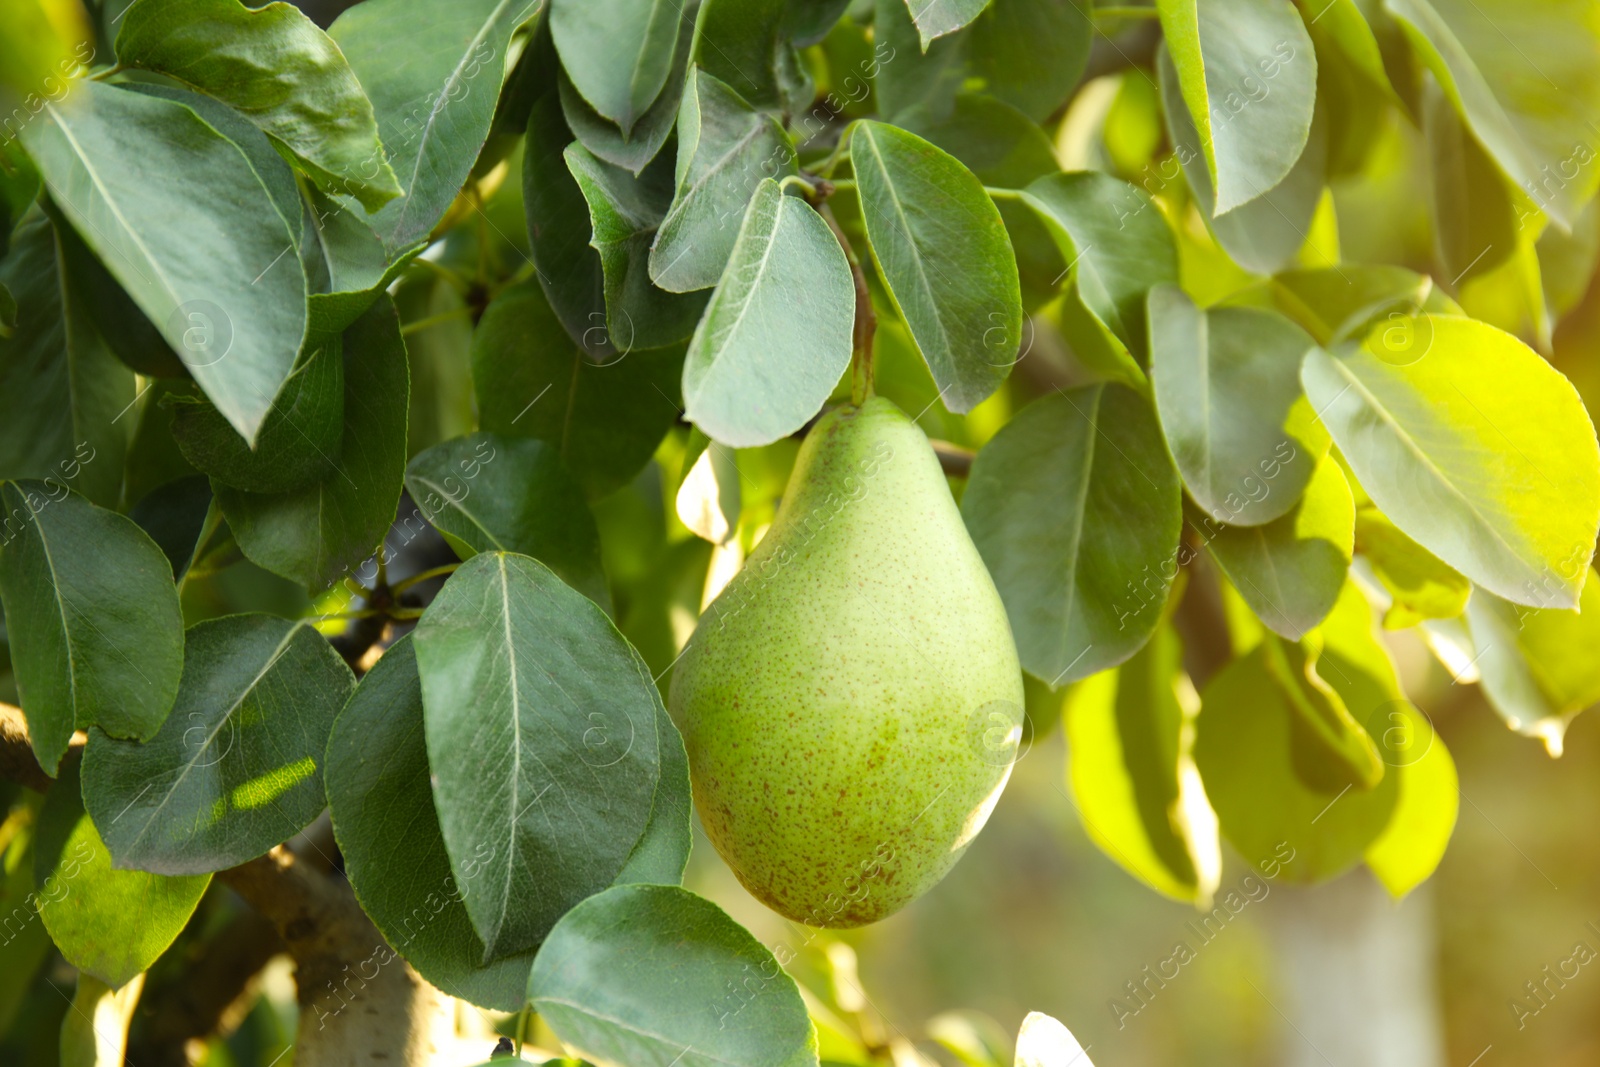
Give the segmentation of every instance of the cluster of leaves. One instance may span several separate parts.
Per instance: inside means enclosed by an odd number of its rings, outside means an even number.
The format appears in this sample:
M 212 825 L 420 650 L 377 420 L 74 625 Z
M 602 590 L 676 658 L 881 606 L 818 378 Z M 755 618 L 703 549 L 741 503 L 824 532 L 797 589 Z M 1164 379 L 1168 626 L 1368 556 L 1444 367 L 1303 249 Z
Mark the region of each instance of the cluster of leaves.
M 1474 671 L 1509 724 L 1557 748 L 1566 720 L 1600 698 L 1589 565 L 1600 520 L 1600 448 L 1579 394 L 1537 351 L 1585 290 L 1600 242 L 1590 116 L 1600 113 L 1596 31 L 1577 0 L 1529 12 L 1470 0 L 1180 0 L 1096 10 L 1083 0 L 364 0 L 323 31 L 287 4 L 248 9 L 234 0 L 141 0 L 79 20 L 30 4 L 0 47 L 9 96 L 0 117 L 0 585 L 10 677 L 51 788 L 28 848 L 44 925 L 68 961 L 114 988 L 146 970 L 188 922 L 212 877 L 298 834 L 328 808 L 354 892 L 391 945 L 435 986 L 486 1008 L 533 1006 L 567 1044 L 597 1062 L 814 1063 L 813 1023 L 771 951 L 680 883 L 691 836 L 686 758 L 658 691 L 697 613 L 766 525 L 804 425 L 869 379 L 936 435 L 983 448 L 953 489 L 1009 612 L 1024 667 L 1041 690 L 1067 686 L 1072 788 L 1094 840 L 1157 891 L 1203 903 L 1217 886 L 1223 835 L 1254 865 L 1295 854 L 1288 877 L 1317 881 L 1365 860 L 1396 895 L 1427 878 L 1447 844 L 1457 804 L 1451 758 L 1402 689 L 1379 628 L 1415 630 L 1462 681 Z M 1344 262 L 1330 182 L 1362 175 L 1407 136 L 1427 148 L 1439 283 L 1408 265 Z M 374 621 L 405 631 L 359 680 L 329 641 Z M 404 548 L 433 528 L 461 560 L 438 593 Z M 765 994 L 729 1005 L 706 996 L 754 970 Z M 1180 627 L 1189 600 L 1214 607 L 1218 633 Z

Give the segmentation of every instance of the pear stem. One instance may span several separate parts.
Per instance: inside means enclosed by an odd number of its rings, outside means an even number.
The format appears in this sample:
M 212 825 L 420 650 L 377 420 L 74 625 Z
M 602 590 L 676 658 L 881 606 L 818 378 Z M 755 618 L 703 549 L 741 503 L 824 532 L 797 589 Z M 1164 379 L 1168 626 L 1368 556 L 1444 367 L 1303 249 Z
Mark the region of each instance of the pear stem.
M 858 406 L 873 395 L 874 375 L 873 342 L 876 329 L 876 317 L 872 307 L 870 292 L 860 260 L 830 208 L 824 202 L 819 211 L 843 249 L 851 270 L 855 291 L 855 309 L 852 336 L 852 403 Z

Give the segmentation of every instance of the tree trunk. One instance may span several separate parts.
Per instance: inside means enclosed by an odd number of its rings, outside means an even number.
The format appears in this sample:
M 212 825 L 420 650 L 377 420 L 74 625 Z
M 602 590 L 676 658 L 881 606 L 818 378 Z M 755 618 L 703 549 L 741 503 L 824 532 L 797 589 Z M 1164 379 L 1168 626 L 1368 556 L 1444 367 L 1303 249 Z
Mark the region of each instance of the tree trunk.
M 1286 1067 L 1445 1067 L 1444 1041 L 1436 990 L 1436 949 L 1430 886 L 1424 885 L 1397 905 L 1364 867 L 1318 887 L 1282 886 L 1275 894 L 1268 922 L 1284 994 L 1272 1004 L 1283 1023 L 1281 1063 Z

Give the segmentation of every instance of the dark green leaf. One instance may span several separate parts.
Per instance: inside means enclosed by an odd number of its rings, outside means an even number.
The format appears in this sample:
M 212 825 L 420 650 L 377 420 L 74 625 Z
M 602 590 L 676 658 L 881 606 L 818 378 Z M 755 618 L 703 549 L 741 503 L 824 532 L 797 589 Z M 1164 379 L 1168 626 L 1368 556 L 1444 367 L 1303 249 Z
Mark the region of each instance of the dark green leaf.
M 0 485 L 4 538 L 0 559 L 0 595 L 9 624 L 10 653 L 35 755 L 47 772 L 54 773 L 74 730 L 96 724 L 118 737 L 150 738 L 169 715 L 183 665 L 182 619 L 168 561 L 150 538 L 130 519 L 91 504 L 57 483 L 25 481 Z
M 1143 649 L 1115 671 L 1105 671 L 1072 688 L 1066 710 L 1070 787 L 1085 829 L 1099 847 L 1133 875 L 1163 894 L 1185 901 L 1206 901 L 1216 889 L 1221 863 L 1216 825 L 1203 819 L 1204 803 L 1192 757 L 1193 721 L 1199 709 L 1190 684 L 1181 674 L 1181 647 L 1170 627 L 1162 626 Z
M 716 289 L 689 346 L 684 369 L 683 392 L 687 417 L 709 436 L 733 447 L 763 446 L 797 431 L 820 409 L 850 363 L 856 293 L 849 265 L 836 237 L 816 211 L 800 198 L 785 195 L 775 181 L 764 179 L 743 220 L 721 284 Z
M 459 192 L 488 136 L 494 117 L 514 32 L 538 13 L 541 0 L 455 0 L 442 6 L 429 0 L 370 0 L 346 10 L 329 29 L 372 103 L 385 150 L 405 193 L 376 213 L 371 222 L 394 258 L 427 236 Z
M 425 979 L 451 995 L 489 1009 L 514 1012 L 523 1004 L 531 952 L 482 965 L 484 950 L 464 906 L 435 812 L 425 737 L 421 685 L 409 634 L 390 647 L 361 683 L 337 721 L 329 741 L 326 775 L 329 803 L 347 876 L 361 903 L 385 937 Z M 651 822 L 618 880 L 676 883 L 680 878 L 690 845 L 687 764 L 681 740 L 663 711 L 656 722 L 663 760 Z
M 1288 513 L 1261 526 L 1216 526 L 1206 521 L 1208 549 L 1249 606 L 1269 629 L 1290 640 L 1297 640 L 1322 621 L 1334 605 L 1342 589 L 1351 560 L 1355 510 L 1350 489 L 1334 459 L 1324 458 L 1316 467 L 1299 501 Z
M 492 1010 L 515 1011 L 522 1005 L 531 952 L 483 965 L 484 950 L 463 903 L 464 894 L 452 868 L 435 811 L 424 731 L 422 691 L 410 634 L 394 643 L 364 677 L 335 724 L 328 742 L 325 778 L 335 834 L 350 883 L 361 904 L 385 938 L 426 980 L 448 994 Z M 485 878 L 487 867 L 477 864 L 463 874 L 470 879 Z
M 564 68 L 583 97 L 600 115 L 617 124 L 624 139 L 630 135 L 636 122 L 648 111 L 667 81 L 681 17 L 678 0 L 551 0 L 550 19 L 551 33 Z
M 896 125 L 923 138 L 954 156 L 986 185 L 1017 190 L 1059 169 L 1053 146 L 1044 130 L 1015 107 L 993 98 L 964 93 L 956 97 L 952 111 L 943 115 L 926 105 L 913 106 L 896 117 Z
M 1215 211 L 1224 214 L 1265 194 L 1285 180 L 1308 142 L 1315 102 L 1317 63 L 1311 41 L 1297 9 L 1287 0 L 1158 0 L 1167 56 L 1182 103 L 1177 107 L 1168 95 L 1168 111 L 1186 110 L 1199 134 L 1189 145 L 1198 148 L 1210 186 L 1216 190 Z M 1204 203 L 1203 214 L 1212 215 L 1212 204 Z
M 339 337 L 335 335 L 301 357 L 264 420 L 254 448 L 240 437 L 216 408 L 205 400 L 177 401 L 173 404 L 172 433 L 188 462 L 226 487 L 261 493 L 281 493 L 297 489 L 322 479 L 332 470 L 339 456 L 343 433 L 344 400 L 343 359 Z
M 776 119 L 753 108 L 717 78 L 696 69 L 690 71 L 678 115 L 678 154 L 674 195 L 650 250 L 650 276 L 660 287 L 676 292 L 688 292 L 716 285 L 733 250 L 746 209 L 763 178 L 777 179 L 796 173 L 795 148 Z
M 181 104 L 196 114 L 242 152 L 285 224 L 295 245 L 300 245 L 301 214 L 299 189 L 294 170 L 259 128 L 233 108 L 213 97 L 163 83 L 128 83 L 129 90 Z
M 306 282 L 289 232 L 245 155 L 184 105 L 94 82 L 83 82 L 76 91 L 52 105 L 23 131 L 24 140 L 64 214 L 152 322 L 156 324 L 218 408 L 247 440 L 253 441 L 279 389 L 290 373 L 306 327 Z M 181 228 L 169 224 L 176 217 L 187 221 Z
M 301 255 L 313 288 L 309 300 L 312 332 L 319 337 L 342 332 L 373 304 L 409 261 L 402 256 L 391 262 L 382 242 L 358 209 L 308 187 L 303 206 Z
M 331 472 L 309 486 L 281 494 L 257 494 L 213 484 L 219 504 L 244 554 L 265 569 L 313 589 L 322 589 L 372 554 L 394 519 L 405 470 L 408 399 L 408 377 L 405 347 L 392 301 L 384 297 L 343 333 L 342 337 L 344 398 L 343 442 Z
M 788 38 L 790 0 L 703 0 L 697 21 L 691 64 L 719 79 L 745 100 L 758 107 L 797 111 L 811 101 L 786 99 L 786 83 L 798 75 L 799 58 Z
M 567 1047 L 602 1067 L 667 1067 L 675 1062 L 687 1067 L 816 1067 L 817 1037 L 797 988 L 768 949 L 712 903 L 676 886 L 640 885 L 615 887 L 578 905 L 559 922 L 536 958 L 528 983 L 528 1000 Z
M 1359 347 L 1351 343 L 1331 353 L 1312 348 L 1301 371 L 1307 395 L 1372 501 L 1406 534 L 1463 575 L 1500 596 L 1535 607 L 1576 607 L 1600 521 L 1600 454 L 1592 424 L 1571 383 L 1517 339 L 1481 322 L 1447 315 L 1394 316 L 1376 326 Z
M 590 243 L 599 252 L 605 285 L 605 327 L 613 345 L 620 351 L 658 347 L 682 341 L 692 333 L 709 294 L 676 294 L 657 288 L 649 274 L 651 247 L 672 199 L 664 159 L 660 159 L 637 177 L 594 156 L 575 141 L 565 152 L 567 164 L 588 206 L 592 233 Z
M 413 457 L 406 471 L 406 485 L 425 518 L 441 532 L 463 560 L 481 552 L 507 551 L 535 557 L 600 606 L 609 607 L 610 599 L 601 562 L 599 532 L 578 485 L 562 465 L 557 449 L 544 441 L 479 433 L 441 443 Z
M 40 917 L 67 962 L 117 988 L 148 969 L 182 931 L 210 883 L 210 874 L 180 877 L 113 869 L 111 856 L 84 807 L 80 791 L 79 759 L 74 758 L 63 766 L 58 781 L 45 798 L 34 843 L 33 867 Z
M 1165 438 L 1191 496 L 1213 520 L 1235 526 L 1256 526 L 1287 514 L 1297 502 L 1330 441 L 1301 390 L 1298 367 L 1313 342 L 1302 330 L 1277 313 L 1249 308 L 1198 309 L 1178 287 L 1167 284 L 1153 291 L 1149 299 L 1151 370 L 1156 404 Z
M 1177 249 L 1165 217 L 1146 193 L 1134 186 L 1104 173 L 1088 171 L 1044 177 L 1028 186 L 1024 199 L 1050 227 L 1066 260 L 1074 266 L 1075 299 L 1107 335 L 1107 343 L 1121 347 L 1141 365 L 1147 364 L 1146 302 L 1148 291 L 1159 284 L 1178 282 Z
M 530 112 L 524 157 L 524 199 L 530 245 L 540 287 L 570 339 L 596 359 L 608 360 L 627 347 L 614 342 L 607 328 L 604 272 L 599 254 L 590 243 L 592 230 L 587 202 L 565 159 L 565 150 L 572 138 L 555 97 L 547 96 L 536 102 Z
M 563 461 L 591 498 L 602 496 L 628 483 L 647 464 L 667 430 L 677 421 L 682 348 L 635 352 L 601 366 L 590 361 L 561 333 L 560 324 L 538 288 L 530 282 L 508 288 L 492 303 L 474 334 L 472 344 L 473 377 L 482 427 L 496 433 L 540 438 L 557 446 Z
M 905 0 L 875 0 L 873 30 L 876 45 L 874 82 L 879 109 L 885 117 L 896 118 L 903 110 L 922 105 L 935 117 L 946 115 L 966 77 L 965 61 L 966 35 L 958 34 L 934 42 L 924 50 Z
M 1142 398 L 1119 386 L 1095 385 L 1034 401 L 1003 428 L 976 457 L 962 503 L 963 517 L 1005 603 L 1024 668 L 1053 687 L 1091 675 L 1131 657 L 1155 630 L 1177 568 L 1176 555 L 1182 522 L 1180 481 L 1163 444 L 1153 412 Z
M 169 874 L 195 874 L 221 870 L 250 860 L 304 829 L 325 808 L 322 763 L 333 721 L 355 685 L 349 669 L 327 641 L 310 626 L 258 613 L 202 621 L 187 632 L 183 678 L 171 716 L 149 743 L 116 740 L 97 729 L 91 735 L 83 763 L 84 802 L 118 866 Z
M 640 117 L 626 136 L 615 124 L 598 114 L 583 98 L 564 71 L 558 79 L 561 109 L 572 132 L 584 146 L 599 158 L 638 174 L 655 158 L 674 128 L 682 96 L 697 7 L 685 3 L 679 22 L 672 67 L 662 92 Z
M 124 10 L 116 42 L 117 59 L 122 65 L 161 73 L 225 102 L 246 116 L 295 158 L 323 189 L 356 197 L 371 211 L 403 192 L 383 152 L 372 107 L 337 45 L 303 13 L 286 2 L 253 9 L 232 0 L 139 0 Z
M 656 723 L 661 700 L 642 661 L 601 610 L 533 559 L 506 553 L 482 553 L 460 565 L 414 631 L 425 709 L 427 743 L 441 827 L 468 913 L 486 948 L 485 962 L 534 948 L 568 908 L 614 881 L 649 821 L 660 763 Z
M 209 480 L 201 475 L 192 475 L 174 480 L 151 491 L 130 509 L 129 516 L 150 536 L 170 562 L 175 580 L 181 583 L 210 529 L 209 520 L 220 522 L 220 513 L 215 512 Z
M 11 252 L 0 263 L 0 283 L 8 286 L 18 303 L 16 326 L 10 337 L 0 338 L 0 478 L 45 478 L 73 486 L 98 503 L 110 506 L 117 502 L 130 417 L 123 418 L 136 396 L 134 376 L 114 358 L 88 315 L 92 304 L 62 269 L 62 238 L 41 212 L 34 211 L 14 234 Z
M 967 47 L 968 66 L 971 76 L 982 79 L 984 91 L 1011 104 L 1035 120 L 1043 122 L 1062 105 L 1082 77 L 1095 31 L 1087 10 L 1089 4 L 1071 0 L 991 0 L 970 24 Z
M 127 367 L 147 377 L 189 378 L 189 371 L 151 321 L 63 218 L 53 217 L 58 256 L 65 273 L 63 292 L 67 305 L 79 304 L 78 317 L 94 328 L 94 334 Z M 131 401 L 133 382 L 109 366 L 102 378 L 111 384 L 122 378 Z M 74 336 L 81 340 L 85 335 L 81 326 Z
M 1469 276 L 1483 274 L 1509 259 L 1516 250 L 1519 222 L 1508 190 L 1493 160 L 1476 141 L 1441 90 L 1430 81 L 1424 93 L 1423 122 L 1429 154 L 1435 236 L 1441 268 L 1454 287 Z
M 864 220 L 874 260 L 939 386 L 947 409 L 966 413 L 991 394 L 1007 376 L 1020 346 L 1022 309 L 1016 263 L 1001 217 L 976 178 L 953 157 L 915 135 L 878 123 L 864 122 L 855 129 L 850 142 Z

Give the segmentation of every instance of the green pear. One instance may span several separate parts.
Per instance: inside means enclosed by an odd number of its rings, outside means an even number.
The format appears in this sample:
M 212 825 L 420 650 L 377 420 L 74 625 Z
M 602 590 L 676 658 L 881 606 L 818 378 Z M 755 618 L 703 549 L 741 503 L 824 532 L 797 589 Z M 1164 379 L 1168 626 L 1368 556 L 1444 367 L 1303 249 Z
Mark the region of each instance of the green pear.
M 810 926 L 850 927 L 882 920 L 928 890 L 951 869 L 986 821 L 1009 776 L 1021 734 L 1024 694 L 1018 657 L 1002 602 L 968 534 L 928 439 L 893 403 L 877 397 L 823 416 L 803 444 L 776 519 L 741 571 L 707 609 L 676 667 L 668 701 L 689 750 L 694 797 L 708 836 L 746 888 L 775 911 Z

